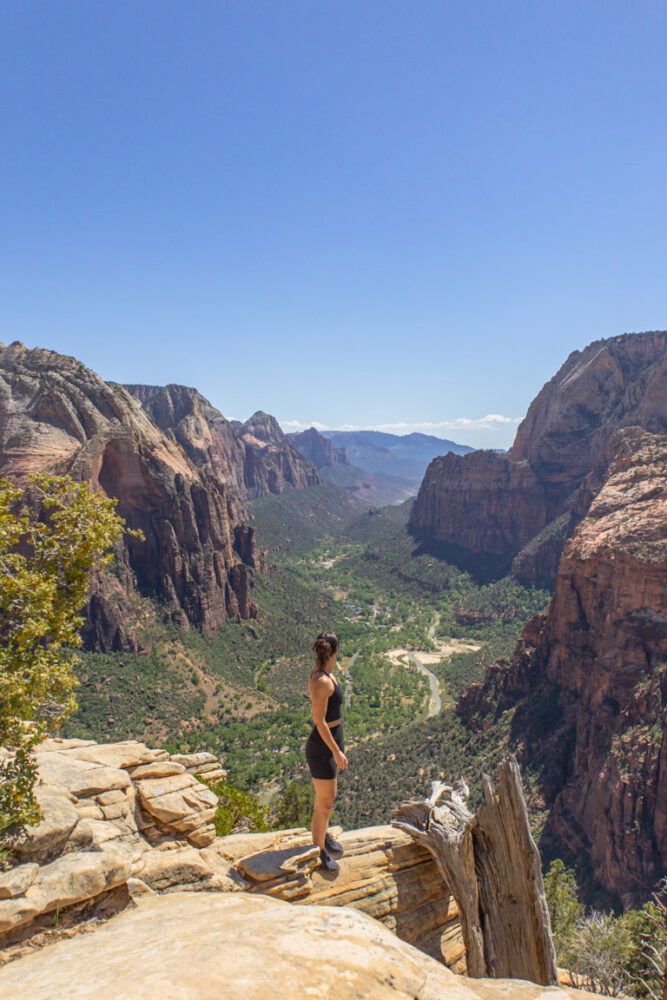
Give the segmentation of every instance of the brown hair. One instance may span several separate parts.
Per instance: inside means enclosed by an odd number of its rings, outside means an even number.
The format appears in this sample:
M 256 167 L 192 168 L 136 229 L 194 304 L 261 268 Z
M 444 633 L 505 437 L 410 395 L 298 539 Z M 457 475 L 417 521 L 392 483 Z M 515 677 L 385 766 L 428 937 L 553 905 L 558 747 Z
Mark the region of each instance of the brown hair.
M 332 632 L 322 632 L 316 638 L 311 649 L 316 653 L 317 664 L 318 668 L 322 669 L 326 663 L 332 656 L 338 652 L 339 646 L 339 641 L 337 636 Z

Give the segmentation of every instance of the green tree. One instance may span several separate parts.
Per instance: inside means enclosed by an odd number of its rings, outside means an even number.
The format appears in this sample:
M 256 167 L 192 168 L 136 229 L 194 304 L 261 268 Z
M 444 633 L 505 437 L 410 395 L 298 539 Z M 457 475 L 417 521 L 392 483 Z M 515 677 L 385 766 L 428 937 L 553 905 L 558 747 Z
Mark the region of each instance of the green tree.
M 577 885 L 574 871 L 567 869 L 561 859 L 556 859 L 552 863 L 548 872 L 544 879 L 545 894 L 550 916 L 552 935 L 559 964 L 564 964 L 566 952 L 578 922 L 583 916 L 584 908 L 578 899 Z
M 60 725 L 76 707 L 74 669 L 79 661 L 73 650 L 81 645 L 82 610 L 87 600 L 91 572 L 111 560 L 110 548 L 123 536 L 125 522 L 115 513 L 116 501 L 91 491 L 90 487 L 69 478 L 40 474 L 32 476 L 26 491 L 0 479 L 0 743 L 8 752 L 0 761 L 0 829 L 37 821 L 40 812 L 32 791 L 36 776 L 36 765 L 32 749 L 53 726 Z
M 314 790 L 311 784 L 305 784 L 299 781 L 290 782 L 275 809 L 275 829 L 282 829 L 303 826 L 310 828 L 314 803 Z

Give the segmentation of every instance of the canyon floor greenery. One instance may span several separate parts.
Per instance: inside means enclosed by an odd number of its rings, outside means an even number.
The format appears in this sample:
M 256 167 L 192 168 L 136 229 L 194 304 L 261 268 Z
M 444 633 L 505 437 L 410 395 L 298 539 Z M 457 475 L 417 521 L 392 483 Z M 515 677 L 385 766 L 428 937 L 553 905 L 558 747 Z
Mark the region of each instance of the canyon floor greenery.
M 232 784 L 256 795 L 267 805 L 278 800 L 294 782 L 309 783 L 303 747 L 312 723 L 307 688 L 313 636 L 322 629 L 333 629 L 341 638 L 340 675 L 351 663 L 344 715 L 348 768 L 340 777 L 335 819 L 348 827 L 386 822 L 393 806 L 404 796 L 428 790 L 431 779 L 465 774 L 477 797 L 482 770 L 491 770 L 506 750 L 509 730 L 471 736 L 453 711 L 457 697 L 472 683 L 481 679 L 488 664 L 511 653 L 526 619 L 547 607 L 549 592 L 522 586 L 508 577 L 480 588 L 468 574 L 421 551 L 406 529 L 409 503 L 343 519 L 317 496 L 306 499 L 297 491 L 252 504 L 260 543 L 268 552 L 268 572 L 256 578 L 253 596 L 261 611 L 258 621 L 230 622 L 212 636 L 180 631 L 160 621 L 160 609 L 145 599 L 135 611 L 145 651 L 141 653 L 86 653 L 80 670 L 79 709 L 67 726 L 67 734 L 106 740 L 134 737 L 177 750 L 207 749 L 222 756 Z M 428 671 L 439 690 L 441 710 L 434 715 Z M 278 528 L 290 510 L 288 535 Z

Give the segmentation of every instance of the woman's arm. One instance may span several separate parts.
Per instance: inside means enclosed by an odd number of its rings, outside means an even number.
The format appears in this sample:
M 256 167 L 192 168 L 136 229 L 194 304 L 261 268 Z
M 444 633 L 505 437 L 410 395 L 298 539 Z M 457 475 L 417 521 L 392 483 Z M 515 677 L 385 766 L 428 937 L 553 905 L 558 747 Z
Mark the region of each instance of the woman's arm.
M 309 685 L 311 697 L 313 721 L 322 738 L 332 752 L 336 761 L 341 754 L 340 749 L 336 743 L 326 722 L 325 717 L 328 699 L 333 689 L 334 683 L 323 676 L 310 679 Z M 330 682 L 332 685 L 332 689 L 328 688 Z

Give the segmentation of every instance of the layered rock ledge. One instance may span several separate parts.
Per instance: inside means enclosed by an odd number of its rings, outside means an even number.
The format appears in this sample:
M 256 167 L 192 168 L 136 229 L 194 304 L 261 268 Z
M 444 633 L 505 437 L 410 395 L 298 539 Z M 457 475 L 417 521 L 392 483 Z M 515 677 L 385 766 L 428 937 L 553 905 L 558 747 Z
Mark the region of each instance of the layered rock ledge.
M 172 755 L 131 740 L 107 745 L 84 740 L 48 739 L 36 749 L 40 782 L 36 790 L 44 818 L 13 839 L 9 866 L 0 875 L 0 963 L 124 908 L 145 897 L 182 890 L 259 895 L 310 906 L 348 907 L 373 917 L 400 938 L 458 972 L 465 972 L 466 964 L 458 910 L 431 856 L 407 835 L 387 825 L 346 832 L 332 828 L 345 850 L 338 877 L 329 881 L 318 868 L 318 852 L 305 828 L 217 837 L 213 823 L 218 798 L 197 776 L 216 781 L 226 773 L 214 756 L 206 753 Z

